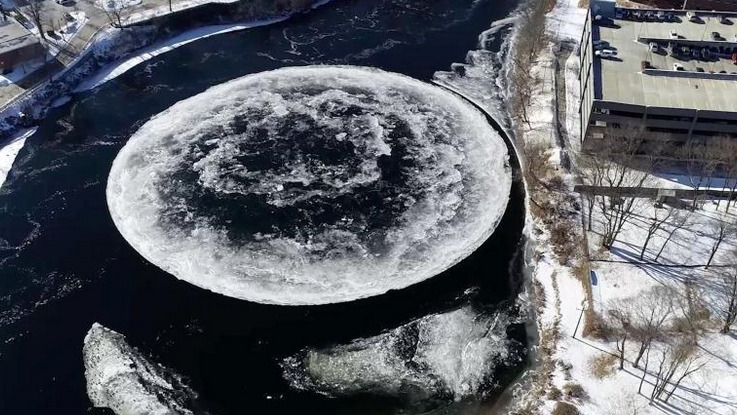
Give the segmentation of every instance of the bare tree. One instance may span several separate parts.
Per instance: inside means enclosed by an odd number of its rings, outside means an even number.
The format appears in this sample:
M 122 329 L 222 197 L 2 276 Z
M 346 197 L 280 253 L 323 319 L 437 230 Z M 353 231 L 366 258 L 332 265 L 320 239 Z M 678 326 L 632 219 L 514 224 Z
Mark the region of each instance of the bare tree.
M 579 170 L 579 174 L 586 185 L 597 187 L 602 186 L 604 166 L 601 162 L 594 157 L 581 154 L 579 154 L 576 164 Z M 584 192 L 585 199 L 587 203 L 587 231 L 593 231 L 593 213 L 596 202 L 596 192 Z
M 616 345 L 616 349 L 618 353 L 619 365 L 619 370 L 623 370 L 624 366 L 626 346 L 627 341 L 632 329 L 632 316 L 633 310 L 630 302 L 619 300 L 610 303 L 608 314 L 614 319 L 615 325 L 614 331 L 617 336 Z
M 123 23 L 123 13 L 124 5 L 121 0 L 98 0 L 98 6 L 103 10 L 107 17 L 110 22 L 111 26 L 121 29 L 125 27 Z
M 515 38 L 516 45 L 511 59 L 516 64 L 511 67 L 512 104 L 514 112 L 530 127 L 531 126 L 528 113 L 537 80 L 531 69 L 534 65 L 535 61 L 540 50 L 545 44 L 544 39 L 546 31 L 545 26 L 545 18 L 546 10 L 544 1 L 532 2 L 521 10 L 517 22 L 518 27 L 523 28 Z
M 47 40 L 43 25 L 43 22 L 45 19 L 46 12 L 45 7 L 44 0 L 29 0 L 26 9 L 25 9 L 29 16 L 31 20 L 37 28 L 42 39 L 45 41 Z
M 720 332 L 724 334 L 728 333 L 731 327 L 737 319 L 737 264 L 733 264 L 729 269 L 723 271 L 722 276 L 724 295 L 724 324 Z M 735 252 L 732 258 L 737 259 L 737 252 Z
M 650 399 L 651 404 L 654 399 L 661 399 L 665 393 L 664 401 L 667 402 L 683 380 L 700 369 L 708 363 L 698 351 L 698 346 L 694 337 L 687 337 L 678 340 L 675 344 L 671 345 L 663 349 L 654 387 Z M 667 389 L 669 384 L 672 386 L 668 392 Z
M 659 219 L 658 214 L 659 209 L 655 206 L 654 210 L 649 227 L 648 228 L 646 237 L 643 243 L 641 251 L 639 257 L 640 260 L 643 260 L 647 247 L 651 239 L 655 234 L 662 226 L 674 213 L 675 209 L 671 207 L 664 207 L 665 212 Z
M 654 166 L 654 157 L 639 154 L 644 141 L 645 131 L 642 127 L 626 127 L 615 129 L 609 129 L 606 138 L 590 144 L 588 158 L 584 167 L 590 172 L 582 176 L 593 181 L 596 195 L 596 205 L 604 220 L 604 228 L 601 242 L 603 247 L 611 249 L 623 227 L 629 220 L 639 205 L 638 192 L 643 186 Z
M 671 240 L 675 234 L 687 224 L 690 217 L 691 211 L 677 211 L 674 215 L 671 224 L 672 227 L 656 256 L 654 260 L 657 262 L 667 245 Z
M 632 300 L 631 308 L 632 310 L 631 330 L 633 338 L 641 343 L 633 364 L 634 367 L 639 367 L 640 361 L 644 354 L 650 347 L 653 341 L 662 335 L 663 328 L 667 320 L 673 311 L 673 300 L 676 294 L 669 287 L 663 286 L 656 286 L 649 290 L 642 293 Z
M 714 242 L 712 245 L 709 258 L 705 266 L 708 269 L 721 244 L 726 237 L 734 232 L 734 225 L 730 219 L 725 215 L 721 215 L 711 226 L 710 233 L 714 238 Z
M 645 357 L 645 365 L 643 369 L 643 371 L 639 384 L 638 390 L 638 394 L 641 394 L 644 381 L 647 374 L 649 363 L 650 348 L 648 348 Z
M 700 190 L 703 187 L 710 187 L 712 180 L 723 160 L 724 147 L 727 145 L 725 140 L 718 138 L 707 142 L 696 140 L 691 140 L 685 143 L 681 151 L 680 157 L 685 161 L 689 178 L 694 189 L 692 201 L 691 210 L 695 210 L 698 201 L 701 195 Z

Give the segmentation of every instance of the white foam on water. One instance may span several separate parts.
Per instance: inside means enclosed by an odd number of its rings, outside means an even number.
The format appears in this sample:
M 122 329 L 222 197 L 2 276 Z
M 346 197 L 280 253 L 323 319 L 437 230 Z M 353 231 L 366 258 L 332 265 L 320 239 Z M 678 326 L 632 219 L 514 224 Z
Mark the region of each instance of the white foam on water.
M 355 300 L 406 287 L 441 273 L 470 254 L 492 234 L 505 210 L 512 184 L 506 144 L 479 111 L 452 93 L 405 76 L 368 68 L 333 66 L 290 67 L 247 76 L 212 88 L 181 102 L 151 119 L 132 137 L 114 161 L 108 181 L 107 197 L 110 213 L 121 234 L 145 258 L 180 279 L 224 295 L 257 302 L 290 305 L 321 304 Z M 259 197 L 269 209 L 304 209 L 305 205 L 329 206 L 341 198 L 361 198 L 382 190 L 391 179 L 383 173 L 382 161 L 401 153 L 405 180 L 392 198 L 380 203 L 403 205 L 395 217 L 385 218 L 390 228 L 377 230 L 357 222 L 353 211 L 339 222 L 298 227 L 296 236 L 273 232 L 255 233 L 250 240 L 233 240 L 229 231 L 243 224 L 215 225 L 212 217 L 202 217 L 185 197 L 166 197 L 167 189 L 185 188 L 183 183 L 170 175 L 185 165 L 189 176 L 196 176 L 196 190 L 218 198 Z M 350 146 L 339 155 L 345 162 L 328 163 L 300 147 L 303 141 L 319 136 L 321 146 Z M 275 166 L 248 165 L 243 158 L 279 159 Z M 164 218 L 176 213 L 185 224 L 180 228 L 164 225 Z M 274 152 L 275 145 L 290 144 L 283 154 Z M 312 222 L 321 216 L 305 212 Z
M 110 408 L 116 415 L 181 415 L 194 414 L 187 406 L 187 401 L 195 398 L 196 394 L 183 384 L 180 378 L 160 365 L 149 361 L 139 352 L 127 343 L 124 336 L 95 322 L 84 339 L 83 356 L 88 396 L 94 406 Z
M 378 336 L 356 340 L 348 344 L 325 349 L 310 349 L 300 354 L 285 359 L 282 365 L 286 378 L 294 388 L 313 391 L 333 396 L 341 396 L 367 392 L 398 396 L 412 395 L 414 399 L 424 400 L 445 395 L 457 400 L 483 392 L 485 387 L 493 383 L 493 374 L 496 367 L 510 359 L 510 341 L 505 334 L 510 320 L 503 314 L 487 315 L 473 311 L 470 305 L 450 312 L 431 315 L 411 322 Z

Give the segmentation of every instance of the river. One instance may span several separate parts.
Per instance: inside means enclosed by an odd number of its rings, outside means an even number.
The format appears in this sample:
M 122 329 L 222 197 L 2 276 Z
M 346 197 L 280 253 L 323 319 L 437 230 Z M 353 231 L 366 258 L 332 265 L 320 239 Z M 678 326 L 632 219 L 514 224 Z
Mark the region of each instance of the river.
M 524 361 L 524 325 L 511 317 L 507 331 L 511 358 L 494 363 L 492 381 L 477 394 L 460 400 L 441 396 L 429 403 L 411 401 L 370 390 L 337 398 L 290 386 L 281 367 L 283 360 L 309 348 L 324 348 L 382 334 L 425 316 L 465 307 L 513 316 L 519 281 L 517 259 L 524 218 L 522 184 L 515 182 L 505 215 L 491 238 L 465 260 L 436 277 L 419 284 L 369 299 L 334 305 L 283 307 L 246 302 L 206 291 L 174 278 L 146 261 L 121 238 L 108 213 L 104 191 L 113 159 L 129 137 L 153 115 L 210 87 L 244 75 L 293 65 L 330 64 L 372 66 L 430 82 L 436 71 L 448 70 L 453 62 L 463 62 L 467 51 L 478 48 L 479 36 L 492 22 L 506 17 L 518 4 L 513 0 L 335 0 L 328 5 L 278 24 L 211 37 L 186 45 L 150 60 L 92 91 L 77 94 L 68 102 L 51 110 L 20 153 L 0 193 L 0 414 L 83 414 L 88 408 L 81 351 L 83 337 L 94 321 L 122 333 L 147 356 L 185 376 L 200 395 L 201 404 L 212 414 L 241 414 L 245 413 L 370 414 L 410 413 L 436 410 L 440 413 L 481 413 L 519 371 Z M 486 44 L 491 49 L 500 47 L 500 39 Z

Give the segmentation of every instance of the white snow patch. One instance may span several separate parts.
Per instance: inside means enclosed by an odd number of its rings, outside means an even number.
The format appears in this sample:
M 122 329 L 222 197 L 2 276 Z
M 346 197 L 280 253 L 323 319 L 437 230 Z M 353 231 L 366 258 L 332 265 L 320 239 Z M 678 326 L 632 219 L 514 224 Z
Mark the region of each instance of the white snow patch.
M 35 132 L 37 128 L 32 128 L 20 131 L 11 138 L 8 143 L 0 147 L 0 188 L 2 187 L 13 164 L 18 154 L 23 147 L 27 138 L 31 136 Z
M 123 74 L 134 67 L 142 63 L 155 57 L 197 40 L 206 38 L 217 35 L 276 23 L 287 19 L 287 16 L 278 18 L 248 23 L 243 23 L 207 26 L 187 31 L 181 34 L 166 40 L 144 48 L 136 52 L 131 56 L 108 65 L 80 84 L 73 92 L 81 92 L 93 89 Z

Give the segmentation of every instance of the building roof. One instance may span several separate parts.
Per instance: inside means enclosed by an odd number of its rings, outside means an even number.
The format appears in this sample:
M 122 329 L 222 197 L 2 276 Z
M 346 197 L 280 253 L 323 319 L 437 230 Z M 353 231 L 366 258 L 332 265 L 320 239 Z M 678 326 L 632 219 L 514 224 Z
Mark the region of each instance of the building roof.
M 9 18 L 4 22 L 0 22 L 0 54 L 24 47 L 30 44 L 37 43 L 40 41 L 30 31 L 17 22 L 10 18 Z
M 595 59 L 596 81 L 596 99 L 646 106 L 737 112 L 737 66 L 729 59 L 724 58 L 707 61 L 689 58 L 685 60 L 675 58 L 665 51 L 668 43 L 672 41 L 670 31 L 674 31 L 680 37 L 676 42 L 698 46 L 737 46 L 737 18 L 730 16 L 731 24 L 722 24 L 716 15 L 700 13 L 702 23 L 689 22 L 684 13 L 679 15 L 680 22 L 635 21 L 614 19 L 614 24 L 606 26 L 594 26 L 593 40 L 606 40 L 617 52 L 616 59 Z M 662 45 L 659 52 L 651 52 L 648 44 L 652 40 Z M 673 72 L 673 63 L 680 63 L 687 72 Z M 654 70 L 642 71 L 642 61 L 647 61 Z M 724 41 L 713 41 L 712 32 L 718 32 Z M 700 67 L 704 72 L 695 72 Z M 727 74 L 718 74 L 724 70 Z

